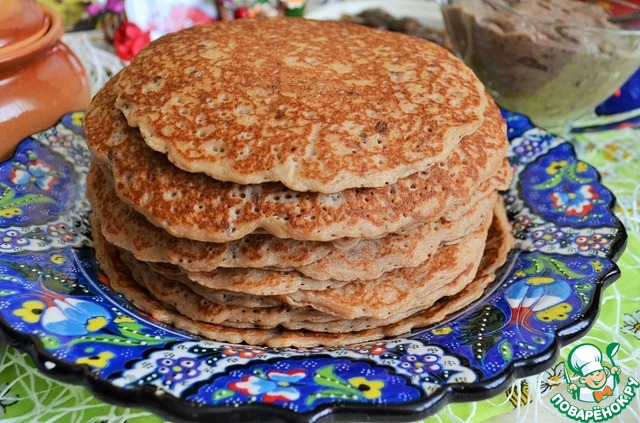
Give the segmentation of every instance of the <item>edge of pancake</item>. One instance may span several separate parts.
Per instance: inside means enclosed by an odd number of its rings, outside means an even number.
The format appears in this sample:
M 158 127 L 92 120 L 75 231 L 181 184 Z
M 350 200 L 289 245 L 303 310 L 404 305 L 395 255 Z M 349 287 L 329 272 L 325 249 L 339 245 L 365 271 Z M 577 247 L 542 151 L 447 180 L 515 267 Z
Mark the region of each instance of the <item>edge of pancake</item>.
M 302 193 L 288 190 L 281 184 L 239 185 L 216 181 L 202 174 L 190 174 L 178 169 L 164 156 L 148 148 L 140 138 L 139 133 L 126 125 L 126 121 L 118 110 L 113 109 L 114 93 L 112 89 L 118 77 L 114 77 L 101 89 L 92 102 L 84 122 L 89 147 L 108 176 L 113 178 L 118 196 L 155 225 L 164 229 L 173 235 L 202 241 L 225 242 L 238 239 L 261 228 L 278 237 L 305 240 L 329 241 L 338 238 L 375 238 L 423 222 L 436 220 L 454 206 L 463 205 L 479 186 L 490 185 L 494 188 L 502 189 L 507 187 L 497 186 L 492 176 L 503 162 L 508 146 L 504 130 L 504 122 L 495 104 L 491 104 L 488 111 L 493 118 L 485 117 L 491 137 L 481 131 L 473 141 L 469 139 L 456 155 L 458 161 L 465 162 L 464 154 L 484 156 L 485 141 L 490 143 L 495 153 L 482 163 L 493 163 L 481 172 L 473 162 L 456 169 L 449 169 L 445 166 L 432 166 L 427 171 L 412 175 L 384 188 L 365 188 L 348 190 L 335 194 Z
M 446 50 L 427 41 L 397 33 L 382 33 L 369 28 L 339 22 L 283 19 L 256 22 L 245 20 L 195 26 L 152 42 L 123 71 L 115 104 L 123 112 L 130 126 L 137 127 L 150 148 L 167 155 L 172 162 L 186 171 L 206 174 L 218 180 L 246 184 L 280 182 L 293 190 L 332 193 L 359 187 L 380 187 L 427 168 L 445 158 L 465 135 L 471 134 L 480 126 L 487 103 L 483 85 L 465 64 Z
M 155 300 L 133 280 L 128 270 L 120 260 L 116 249 L 100 242 L 96 242 L 96 255 L 103 270 L 110 280 L 111 286 L 123 295 L 136 307 L 160 321 L 191 333 L 221 342 L 244 343 L 279 348 L 291 347 L 308 348 L 319 346 L 334 347 L 370 341 L 404 334 L 416 328 L 424 328 L 435 323 L 440 323 L 482 296 L 485 289 L 495 278 L 495 271 L 504 263 L 513 242 L 510 226 L 503 206 L 498 204 L 492 229 L 493 233 L 487 243 L 487 248 L 494 252 L 485 254 L 475 280 L 456 295 L 439 300 L 431 307 L 398 323 L 373 329 L 345 334 L 320 333 L 302 330 L 287 330 L 282 328 L 268 329 L 238 329 L 193 321 L 172 310 L 167 309 Z M 499 235 L 495 236 L 496 229 Z

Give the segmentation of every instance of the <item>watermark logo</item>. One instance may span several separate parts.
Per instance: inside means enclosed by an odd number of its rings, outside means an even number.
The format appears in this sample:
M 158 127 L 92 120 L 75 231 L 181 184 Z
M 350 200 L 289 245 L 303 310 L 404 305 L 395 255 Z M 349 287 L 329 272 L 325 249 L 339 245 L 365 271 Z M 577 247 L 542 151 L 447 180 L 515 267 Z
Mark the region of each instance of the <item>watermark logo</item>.
M 609 344 L 605 351 L 612 367 L 603 366 L 603 353 L 596 345 L 586 343 L 575 347 L 568 356 L 568 364 L 572 372 L 579 377 L 577 383 L 573 382 L 565 366 L 564 373 L 569 399 L 559 392 L 551 398 L 551 403 L 559 412 L 576 421 L 587 422 L 591 421 L 598 422 L 606 421 L 618 415 L 629 405 L 636 394 L 636 390 L 640 385 L 634 378 L 629 377 L 624 387 L 617 387 L 620 383 L 621 369 L 615 364 L 614 357 L 618 352 L 619 344 L 615 343 Z M 622 393 L 616 394 L 616 388 Z

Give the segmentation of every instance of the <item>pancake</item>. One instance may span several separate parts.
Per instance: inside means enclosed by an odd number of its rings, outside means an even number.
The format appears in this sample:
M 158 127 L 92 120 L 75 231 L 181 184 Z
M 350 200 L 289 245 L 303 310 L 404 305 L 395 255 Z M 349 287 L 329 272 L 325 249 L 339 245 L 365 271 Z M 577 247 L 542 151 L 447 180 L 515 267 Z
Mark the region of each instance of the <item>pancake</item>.
M 275 327 L 291 320 L 325 322 L 335 320 L 337 317 L 318 312 L 309 307 L 303 307 L 293 308 L 284 306 L 251 308 L 225 304 L 216 304 L 197 294 L 184 285 L 152 271 L 142 262 L 137 261 L 128 253 L 121 251 L 120 257 L 130 270 L 134 280 L 144 287 L 158 300 L 170 308 L 176 309 L 182 314 L 195 320 L 224 325 L 228 323 L 247 323 L 264 327 Z
M 462 238 L 459 242 L 439 248 L 435 254 L 423 263 L 413 268 L 401 268 L 384 274 L 376 280 L 357 281 L 343 285 L 342 287 L 320 291 L 299 291 L 282 296 L 288 304 L 297 307 L 310 306 L 317 310 L 347 319 L 354 319 L 360 317 L 388 318 L 394 314 L 411 309 L 430 305 L 443 296 L 455 294 L 455 292 L 447 292 L 444 287 L 461 274 L 467 272 L 467 284 L 471 281 L 475 275 L 482 257 L 492 214 L 489 214 L 484 224 L 471 234 Z
M 330 243 L 307 241 L 299 241 L 274 237 L 269 235 L 248 235 L 240 240 L 223 243 L 209 243 L 174 237 L 165 231 L 155 226 L 118 199 L 111 183 L 104 175 L 98 166 L 93 164 L 88 172 L 86 194 L 95 212 L 99 215 L 102 232 L 109 242 L 131 252 L 141 261 L 171 263 L 192 271 L 210 271 L 220 267 L 249 267 L 253 268 L 276 267 L 297 267 L 317 261 L 334 249 Z
M 404 233 L 392 234 L 373 240 L 364 240 L 349 249 L 334 249 L 326 256 L 309 264 L 293 269 L 308 277 L 319 280 L 334 279 L 345 281 L 368 280 L 380 277 L 385 273 L 401 268 L 412 268 L 425 262 L 432 254 L 436 253 L 441 244 L 457 243 L 478 227 L 487 216 L 491 216 L 496 201 L 497 193 L 492 193 L 475 204 L 459 221 L 451 222 L 442 220 L 436 223 L 427 223 Z
M 192 285 L 192 289 L 200 293 L 210 289 L 270 296 L 277 295 L 280 300 L 295 308 L 304 308 L 311 307 L 324 313 L 347 319 L 366 317 L 384 319 L 407 310 L 425 306 L 426 302 L 437 300 L 441 295 L 437 290 L 451 281 L 470 267 L 474 268 L 467 283 L 474 277 L 483 250 L 491 217 L 490 213 L 486 222 L 471 234 L 461 239 L 458 243 L 442 247 L 431 257 L 423 263 L 413 268 L 403 268 L 388 272 L 376 279 L 346 283 L 344 281 L 330 280 L 319 282 L 303 276 L 296 272 L 285 272 L 237 269 L 222 269 L 207 273 L 187 273 L 188 279 L 201 286 L 201 291 Z M 283 280 L 297 280 L 298 284 L 287 293 L 277 294 L 275 281 Z M 181 303 L 180 307 L 173 304 L 180 312 L 192 305 L 194 300 L 181 299 L 182 294 L 174 294 L 170 298 Z M 319 283 L 329 285 L 324 289 L 305 289 Z M 166 272 L 160 271 L 151 280 L 160 280 Z M 249 284 L 256 289 L 251 291 L 246 288 Z M 173 279 L 183 282 L 182 277 L 178 276 Z M 155 295 L 152 288 L 146 287 Z M 150 267 L 157 271 L 157 266 Z
M 153 151 L 145 145 L 138 131 L 128 126 L 126 120 L 113 106 L 115 77 L 94 97 L 84 122 L 89 147 L 105 172 L 113 181 L 118 197 L 152 222 L 174 236 L 209 242 L 226 242 L 239 239 L 260 228 L 277 237 L 314 241 L 328 241 L 343 238 L 375 238 L 426 222 L 435 221 L 457 204 L 465 204 L 477 189 L 487 183 L 492 185 L 491 189 L 506 189 L 508 184 L 495 187 L 491 178 L 503 164 L 508 145 L 502 118 L 496 106 L 492 101 L 487 108 L 483 125 L 480 130 L 465 138 L 445 162 L 381 188 L 358 188 L 330 194 L 291 191 L 279 183 L 244 185 L 217 181 L 205 175 L 188 173 L 175 167 L 164 155 Z
M 344 319 L 309 308 L 291 308 L 283 306 L 257 309 L 235 306 L 231 304 L 213 304 L 208 300 L 210 292 L 200 293 L 148 271 L 141 262 L 137 262 L 130 254 L 121 251 L 120 256 L 131 272 L 133 279 L 150 293 L 153 297 L 167 308 L 174 310 L 193 320 L 232 328 L 253 329 L 270 329 L 278 327 L 289 329 L 301 329 L 332 333 L 344 333 L 392 324 L 420 311 L 426 307 L 406 310 L 381 319 L 364 317 L 352 319 Z M 473 280 L 472 272 L 476 270 L 470 267 L 446 286 L 446 292 L 457 293 Z
M 463 202 L 459 203 L 454 207 L 448 210 L 442 215 L 442 219 L 447 221 L 454 222 L 461 220 L 464 216 L 467 213 L 480 201 L 495 192 L 505 190 L 509 185 L 513 177 L 513 170 L 508 160 L 509 159 L 503 159 L 503 166 L 488 180 L 482 183 L 477 190 Z
M 167 308 L 172 309 L 193 320 L 235 328 L 251 328 L 268 329 L 277 327 L 301 329 L 309 329 L 322 332 L 341 333 L 387 325 L 401 320 L 425 308 L 426 306 L 407 310 L 388 316 L 383 319 L 365 317 L 353 319 L 344 319 L 305 307 L 299 308 L 284 307 L 256 308 L 239 307 L 229 304 L 215 304 L 208 301 L 208 297 L 179 284 L 148 271 L 141 262 L 136 261 L 130 254 L 121 252 L 121 258 L 127 266 L 136 282 L 148 290 L 150 294 Z M 468 285 L 473 278 L 474 269 L 469 268 L 447 285 L 447 292 L 456 293 Z
M 270 346 L 333 346 L 397 335 L 441 320 L 478 298 L 494 278 L 512 244 L 506 212 L 495 191 L 507 188 L 512 177 L 505 124 L 498 108 L 468 67 L 441 48 L 407 37 L 339 23 L 276 19 L 222 22 L 168 35 L 154 42 L 97 93 L 88 110 L 83 124 L 94 159 L 87 185 L 96 256 L 113 289 L 158 320 L 221 341 L 255 343 Z
M 199 26 L 167 35 L 152 43 L 135 57 L 120 78 L 116 107 L 124 113 L 130 126 L 139 128 L 146 143 L 152 148 L 168 155 L 171 161 L 186 171 L 204 173 L 217 180 L 247 185 L 279 181 L 292 190 L 331 193 L 359 187 L 382 187 L 445 159 L 465 135 L 473 133 L 481 125 L 487 103 L 482 84 L 464 64 L 443 48 L 419 39 L 396 33 L 388 33 L 350 24 L 299 19 L 231 21 Z
M 304 291 L 298 291 L 278 297 L 292 307 L 248 308 L 225 304 L 217 304 L 205 299 L 206 295 L 196 296 L 193 290 L 161 273 L 151 271 L 146 264 L 137 260 L 129 253 L 125 252 L 121 255 L 136 281 L 142 284 L 159 300 L 191 318 L 212 323 L 239 322 L 256 324 L 265 327 L 274 327 L 290 321 L 327 321 L 328 315 L 345 319 L 368 317 L 376 319 L 387 319 L 409 310 L 429 305 L 446 293 L 438 292 L 446 284 L 465 272 L 467 284 L 473 279 L 483 251 L 491 215 L 489 215 L 486 223 L 459 243 L 441 248 L 427 263 L 415 268 L 406 268 L 387 273 L 384 277 L 368 281 L 350 283 L 342 287 L 325 290 L 328 295 L 301 295 Z M 342 296 L 335 307 L 326 304 L 327 298 L 331 299 Z M 224 280 L 224 274 L 216 274 L 216 278 Z M 269 272 L 279 277 L 282 272 Z M 202 287 L 211 290 L 211 285 Z M 240 279 L 240 283 L 245 283 L 245 279 Z
M 444 221 L 424 224 L 412 230 L 373 240 L 362 240 L 347 248 L 338 248 L 330 243 L 299 241 L 278 238 L 266 235 L 249 235 L 241 240 L 227 243 L 207 243 L 173 237 L 161 229 L 154 226 L 117 199 L 112 186 L 96 166 L 89 170 L 87 185 L 87 196 L 99 218 L 101 231 L 109 242 L 132 253 L 140 261 L 169 263 L 191 272 L 213 271 L 219 267 L 230 268 L 277 268 L 295 270 L 308 277 L 321 280 L 334 279 L 344 281 L 373 279 L 388 271 L 398 268 L 416 266 L 426 260 L 442 242 L 452 242 L 474 230 L 481 222 L 484 216 L 492 210 L 496 197 L 493 193 L 477 202 L 457 223 Z
M 344 321 L 336 319 L 335 315 L 328 315 L 306 307 L 293 307 L 251 308 L 241 307 L 230 304 L 216 304 L 209 302 L 206 296 L 201 296 L 182 285 L 152 271 L 143 263 L 136 260 L 131 254 L 121 251 L 120 256 L 129 269 L 135 281 L 146 288 L 155 298 L 166 306 L 175 309 L 187 317 L 208 323 L 220 324 L 224 326 L 247 328 L 251 327 L 272 328 L 278 326 L 288 327 L 292 321 L 298 327 L 307 328 L 311 322 L 316 327 L 325 325 L 325 330 L 336 332 L 346 332 L 358 327 L 380 325 L 393 323 L 431 304 L 443 295 L 452 294 L 460 290 L 472 280 L 477 268 L 473 266 L 469 266 L 443 288 L 444 283 L 449 281 L 440 279 L 446 272 L 439 268 L 437 274 L 429 275 L 428 290 L 422 290 L 420 301 L 413 307 L 386 316 L 382 319 L 377 318 L 351 319 Z M 426 300 L 433 297 L 435 300 Z
M 159 274 L 179 282 L 187 283 L 187 281 L 191 281 L 202 286 L 207 289 L 255 295 L 271 296 L 287 294 L 303 290 L 313 291 L 339 287 L 349 282 L 334 280 L 317 280 L 306 277 L 296 271 L 279 271 L 263 269 L 237 268 L 220 268 L 210 272 L 185 272 L 176 266 L 160 263 L 147 263 L 152 270 Z
M 243 342 L 255 345 L 264 345 L 276 348 L 292 347 L 339 346 L 374 340 L 404 334 L 415 328 L 419 328 L 438 323 L 480 297 L 486 288 L 495 278 L 495 272 L 504 263 L 513 242 L 508 221 L 504 214 L 496 213 L 489 234 L 486 250 L 475 279 L 457 294 L 440 299 L 431 307 L 393 324 L 366 330 L 343 333 L 326 333 L 303 330 L 289 330 L 281 327 L 269 329 L 238 329 L 192 320 L 163 305 L 156 300 L 144 289 L 134 281 L 129 270 L 122 261 L 118 250 L 104 241 L 97 230 L 95 243 L 96 255 L 113 288 L 124 295 L 132 304 L 160 321 L 191 333 L 224 342 L 239 343 Z

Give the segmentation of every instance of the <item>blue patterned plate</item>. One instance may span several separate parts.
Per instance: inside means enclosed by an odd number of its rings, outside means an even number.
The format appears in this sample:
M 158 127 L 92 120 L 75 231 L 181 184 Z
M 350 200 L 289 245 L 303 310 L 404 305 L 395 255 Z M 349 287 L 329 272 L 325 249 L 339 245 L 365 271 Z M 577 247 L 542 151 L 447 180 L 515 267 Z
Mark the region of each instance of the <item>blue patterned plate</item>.
M 82 111 L 65 115 L 57 125 L 22 141 L 13 158 L 0 165 L 0 327 L 12 343 L 27 350 L 43 372 L 66 381 L 83 384 L 100 397 L 113 402 L 149 408 L 176 421 L 204 421 L 223 415 L 226 421 L 260 418 L 310 422 L 333 413 L 343 418 L 360 419 L 369 413 L 377 418 L 417 419 L 432 413 L 448 402 L 484 399 L 503 390 L 512 379 L 539 372 L 551 365 L 560 346 L 582 335 L 596 319 L 602 289 L 620 274 L 614 262 L 623 250 L 626 238 L 625 230 L 613 213 L 614 197 L 600 184 L 597 170 L 578 160 L 570 144 L 532 126 L 525 117 L 505 112 L 512 146 L 510 156 L 516 177 L 509 191 L 504 194 L 518 243 L 510 263 L 503 268 L 491 291 L 479 302 L 447 322 L 402 337 L 341 348 L 277 349 L 219 343 L 197 338 L 157 322 L 133 309 L 129 303 L 110 289 L 93 256 L 87 219 L 88 205 L 84 197 L 85 177 L 91 158 L 81 131 Z

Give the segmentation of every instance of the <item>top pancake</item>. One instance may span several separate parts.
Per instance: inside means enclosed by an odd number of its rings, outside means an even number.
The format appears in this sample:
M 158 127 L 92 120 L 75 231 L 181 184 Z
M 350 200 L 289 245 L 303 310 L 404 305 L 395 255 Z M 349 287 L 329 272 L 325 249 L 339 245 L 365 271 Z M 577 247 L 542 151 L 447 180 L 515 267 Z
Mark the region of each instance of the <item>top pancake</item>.
M 420 39 L 344 23 L 282 18 L 266 20 L 241 20 L 198 26 L 162 37 L 143 50 L 122 73 L 118 83 L 116 107 L 122 111 L 130 126 L 138 127 L 146 143 L 156 151 L 166 153 L 172 162 L 186 171 L 206 174 L 218 180 L 246 184 L 281 182 L 292 190 L 332 193 L 355 187 L 380 187 L 417 172 L 445 159 L 465 135 L 471 134 L 481 126 L 487 102 L 483 86 L 468 68 L 444 49 Z
M 114 89 L 118 77 L 114 77 L 95 96 L 87 112 L 84 124 L 88 145 L 108 177 L 112 178 L 119 198 L 153 223 L 174 236 L 209 242 L 226 242 L 239 239 L 260 228 L 277 237 L 316 241 L 327 241 L 343 238 L 375 238 L 424 222 L 435 221 L 459 204 L 467 203 L 474 192 L 488 184 L 497 189 L 507 189 L 511 173 L 507 162 L 505 172 L 495 172 L 503 165 L 508 146 L 503 120 L 495 103 L 489 102 L 481 128 L 473 134 L 465 137 L 443 163 L 401 179 L 395 183 L 381 188 L 357 188 L 331 194 L 292 191 L 280 183 L 245 185 L 219 181 L 202 174 L 185 172 L 172 164 L 166 156 L 147 147 L 137 130 L 128 126 L 126 120 L 114 106 L 116 95 Z

